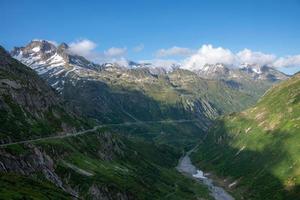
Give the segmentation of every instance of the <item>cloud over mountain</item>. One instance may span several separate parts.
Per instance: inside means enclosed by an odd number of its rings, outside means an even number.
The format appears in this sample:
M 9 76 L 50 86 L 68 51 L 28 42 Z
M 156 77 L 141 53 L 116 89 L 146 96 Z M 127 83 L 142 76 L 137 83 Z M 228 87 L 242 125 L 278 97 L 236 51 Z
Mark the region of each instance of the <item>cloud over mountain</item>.
M 276 56 L 272 54 L 267 54 L 260 52 L 255 52 L 248 49 L 244 49 L 236 54 L 237 58 L 240 64 L 241 63 L 255 64 L 262 65 L 272 65 L 276 59 Z
M 124 56 L 127 52 L 127 48 L 123 47 L 125 48 L 110 47 L 112 48 L 107 49 L 109 50 L 104 51 L 104 55 L 108 56 L 109 57 L 120 57 Z
M 234 52 L 227 48 L 221 47 L 216 47 L 211 44 L 204 44 L 198 50 L 182 47 L 174 46 L 169 48 L 157 50 L 154 54 L 156 58 L 150 59 L 153 65 L 158 65 L 161 67 L 165 66 L 170 66 L 170 63 L 175 64 L 181 64 L 182 68 L 192 70 L 197 70 L 202 68 L 206 64 L 214 64 L 221 63 L 234 68 L 246 63 L 252 65 L 264 66 L 265 65 L 272 66 L 277 68 L 300 67 L 300 55 L 292 55 L 279 57 L 273 54 L 257 51 L 253 51 L 247 48 L 237 52 Z M 111 62 L 126 63 L 128 50 L 126 47 L 111 47 L 105 50 L 100 51 L 95 48 L 99 45 L 88 39 L 82 39 L 69 43 L 69 50 L 71 53 L 83 56 L 92 61 L 98 63 Z M 140 44 L 132 48 L 131 53 L 137 53 L 143 50 L 145 45 Z M 52 43 L 57 45 L 56 41 L 52 41 Z
M 69 44 L 69 51 L 75 54 L 83 56 L 89 56 L 94 49 L 95 49 L 97 45 L 93 41 L 86 39 L 82 39 L 84 40 L 78 40 Z
M 194 51 L 188 48 L 186 48 L 174 46 L 175 47 L 172 47 L 168 49 L 160 49 L 155 53 L 156 57 L 161 57 L 178 56 L 187 56 L 191 55 Z
M 194 54 L 183 61 L 183 68 L 194 70 L 195 70 L 200 67 L 202 67 L 206 64 L 211 64 L 222 63 L 228 65 L 233 65 L 237 62 L 236 57 L 229 49 L 227 49 L 220 47 L 214 48 L 212 45 L 208 44 L 209 45 L 204 45 Z
M 300 55 L 293 55 L 295 56 L 290 56 L 282 57 L 278 58 L 274 63 L 274 66 L 277 67 L 300 67 Z
M 110 62 L 116 62 L 119 60 L 117 59 L 123 60 L 127 52 L 127 48 L 112 47 L 107 49 L 108 50 L 100 51 L 96 50 L 97 44 L 94 42 L 90 40 L 86 39 L 80 39 L 82 40 L 77 40 L 73 42 L 69 43 L 69 51 L 70 53 L 78 55 L 83 56 L 92 61 L 97 63 Z
M 205 44 L 200 47 L 194 54 L 188 57 L 182 61 L 183 68 L 192 70 L 196 70 L 202 68 L 206 64 L 214 64 L 221 63 L 231 67 L 238 67 L 242 64 L 247 63 L 247 64 L 263 66 L 266 65 L 280 68 L 281 67 L 293 67 L 300 66 L 300 55 L 289 56 L 283 57 L 278 57 L 273 54 L 269 54 L 257 51 L 253 51 L 247 48 L 239 52 L 235 53 L 228 49 L 221 47 L 214 47 L 210 44 Z

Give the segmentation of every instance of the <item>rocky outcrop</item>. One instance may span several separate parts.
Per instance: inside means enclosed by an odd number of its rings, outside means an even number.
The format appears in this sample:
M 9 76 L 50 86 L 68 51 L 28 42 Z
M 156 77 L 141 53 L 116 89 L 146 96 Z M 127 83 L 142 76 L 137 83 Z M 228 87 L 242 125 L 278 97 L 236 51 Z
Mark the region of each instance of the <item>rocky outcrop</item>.
M 69 151 L 62 152 L 56 148 L 49 148 L 50 146 L 45 147 L 28 143 L 29 144 L 19 145 L 14 148 L 0 148 L 0 173 L 20 174 L 26 177 L 31 177 L 41 181 L 48 180 L 72 196 L 81 199 L 92 199 L 125 200 L 136 199 L 129 192 L 118 189 L 109 183 L 105 184 L 101 184 L 91 181 L 96 174 L 79 167 L 67 160 L 70 153 Z M 99 160 L 107 162 L 112 162 L 125 156 L 125 151 L 126 147 L 122 140 L 109 132 L 104 132 L 95 136 L 95 140 L 92 141 L 93 145 L 97 146 L 95 155 L 93 150 L 84 148 L 82 150 L 78 145 L 77 150 L 87 155 L 92 153 L 92 155 L 97 157 Z M 84 185 L 89 187 L 83 190 L 80 182 L 75 184 L 71 181 L 77 176 L 83 176 L 88 178 L 90 177 L 89 181 Z M 59 166 L 66 168 L 63 173 L 58 170 Z M 88 142 L 89 140 L 85 141 L 82 141 L 82 143 Z

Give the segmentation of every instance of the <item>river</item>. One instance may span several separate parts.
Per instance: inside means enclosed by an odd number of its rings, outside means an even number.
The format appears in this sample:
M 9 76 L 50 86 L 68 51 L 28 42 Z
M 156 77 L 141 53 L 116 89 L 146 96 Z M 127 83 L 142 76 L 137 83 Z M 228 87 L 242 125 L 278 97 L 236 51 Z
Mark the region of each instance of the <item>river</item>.
M 178 171 L 184 174 L 189 176 L 191 178 L 195 179 L 201 184 L 203 184 L 207 186 L 209 190 L 212 197 L 216 200 L 233 200 L 235 199 L 222 188 L 214 185 L 213 180 L 205 176 L 204 172 L 199 169 L 196 168 L 192 163 L 190 158 L 190 154 L 194 151 L 195 148 L 188 152 L 182 157 L 180 159 L 177 167 L 176 168 Z

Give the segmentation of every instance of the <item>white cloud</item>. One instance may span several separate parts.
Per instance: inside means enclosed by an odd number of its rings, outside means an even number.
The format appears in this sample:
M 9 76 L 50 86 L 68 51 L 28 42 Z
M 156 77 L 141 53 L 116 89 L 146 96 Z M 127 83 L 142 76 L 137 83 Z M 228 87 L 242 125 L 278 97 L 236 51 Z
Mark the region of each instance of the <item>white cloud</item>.
M 110 48 L 104 52 L 105 55 L 109 57 L 120 57 L 124 56 L 127 52 L 127 48 L 123 47 L 125 48 L 110 47 L 112 48 Z
M 300 69 L 300 55 L 293 55 L 295 56 L 291 56 L 281 57 L 276 60 L 273 65 L 276 67 L 299 67 Z
M 261 66 L 267 65 L 279 68 L 286 67 L 300 67 L 300 55 L 288 56 L 279 58 L 273 54 L 269 54 L 257 51 L 253 51 L 249 49 L 245 49 L 236 53 L 234 53 L 228 49 L 221 47 L 216 48 L 209 44 L 210 45 L 204 45 L 194 54 L 184 60 L 183 61 L 183 68 L 193 70 L 201 69 L 205 64 L 212 64 L 221 63 L 231 67 L 238 67 L 244 63 L 253 64 Z
M 151 67 L 160 67 L 165 68 L 167 69 L 173 65 L 175 65 L 179 64 L 179 62 L 175 60 L 163 59 L 153 59 L 151 60 L 140 60 L 139 63 L 150 63 L 151 65 Z
M 236 56 L 228 49 L 227 49 L 220 47 L 215 48 L 211 45 L 207 45 L 202 45 L 202 47 L 194 54 L 183 61 L 183 68 L 190 69 L 192 70 L 199 69 L 205 65 L 206 64 L 211 64 L 222 63 L 226 65 L 232 66 L 236 64 L 237 60 L 236 61 Z
M 188 48 L 186 48 L 174 46 L 175 47 L 172 47 L 168 49 L 161 49 L 156 52 L 156 57 L 161 57 L 178 56 L 186 56 L 191 55 L 194 51 Z
M 236 53 L 234 53 L 230 50 L 222 47 L 213 47 L 210 43 L 202 46 L 196 51 L 192 50 L 188 48 L 184 48 L 175 46 L 168 49 L 161 49 L 156 52 L 156 57 L 181 56 L 186 56 L 186 58 L 180 61 L 165 59 L 155 59 L 141 62 L 151 62 L 153 65 L 161 67 L 168 67 L 174 64 L 182 63 L 182 68 L 193 70 L 200 69 L 206 64 L 212 64 L 221 63 L 233 67 L 239 67 L 243 63 L 273 66 L 279 68 L 296 67 L 300 67 L 300 54 L 290 56 L 278 57 L 273 54 L 268 54 L 261 52 L 251 50 L 247 48 Z M 126 63 L 127 62 L 125 57 L 127 53 L 127 47 L 120 48 L 116 47 L 112 47 L 104 51 L 96 51 L 97 44 L 91 40 L 85 39 L 81 40 L 78 40 L 69 44 L 69 50 L 71 53 L 83 56 L 92 61 L 97 63 L 114 62 Z M 145 45 L 141 44 L 133 48 L 133 52 L 138 52 L 143 50 L 144 46 Z M 53 41 L 48 41 L 53 44 L 57 46 L 57 42 Z
M 104 51 L 98 51 L 96 50 L 97 44 L 94 42 L 90 40 L 86 39 L 82 39 L 77 41 L 69 43 L 69 51 L 70 53 L 82 56 L 96 63 L 115 62 L 119 62 L 119 60 L 125 60 L 124 56 L 125 56 L 127 52 L 127 48 L 122 48 L 112 47 Z
M 248 49 L 244 49 L 236 54 L 239 61 L 239 63 L 257 64 L 261 66 L 266 65 L 272 65 L 276 59 L 276 56 L 272 54 L 267 54 L 260 52 L 254 52 Z
M 54 45 L 54 46 L 58 46 L 58 43 L 56 41 L 52 40 L 44 40 L 44 41 L 46 41 Z M 38 38 L 31 40 L 33 41 L 43 41 L 43 40 L 44 39 L 36 39 Z
M 134 53 L 135 52 L 141 52 L 144 48 L 144 44 L 140 44 L 136 46 L 133 48 Z
M 87 39 L 82 39 L 84 40 L 80 40 L 73 42 L 72 41 L 69 45 L 70 48 L 69 49 L 70 52 L 78 55 L 85 56 L 89 57 L 92 53 L 92 52 L 96 47 L 97 46 L 94 42 Z

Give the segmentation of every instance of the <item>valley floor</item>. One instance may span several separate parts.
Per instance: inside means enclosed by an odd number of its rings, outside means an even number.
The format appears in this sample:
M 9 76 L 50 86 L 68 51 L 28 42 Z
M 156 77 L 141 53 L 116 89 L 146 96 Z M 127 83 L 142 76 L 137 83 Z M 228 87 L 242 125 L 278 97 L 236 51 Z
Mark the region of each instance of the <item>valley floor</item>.
M 195 148 L 186 153 L 183 157 L 180 158 L 177 168 L 178 171 L 187 176 L 191 178 L 196 180 L 201 184 L 203 184 L 207 186 L 210 192 L 210 195 L 216 200 L 233 200 L 235 199 L 222 188 L 215 185 L 214 186 L 213 180 L 205 176 L 204 172 L 199 169 L 196 168 L 191 161 L 190 157 L 189 157 L 196 147 Z

